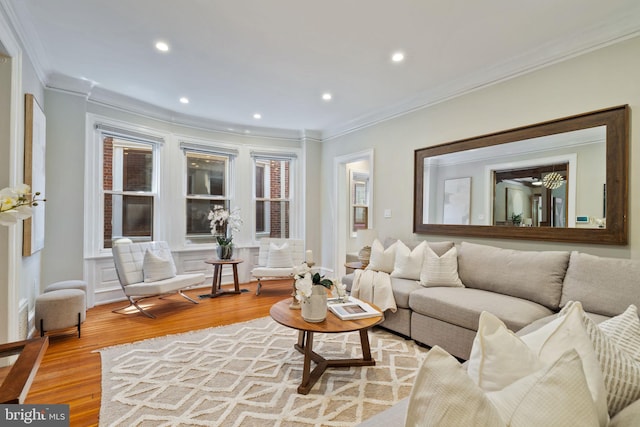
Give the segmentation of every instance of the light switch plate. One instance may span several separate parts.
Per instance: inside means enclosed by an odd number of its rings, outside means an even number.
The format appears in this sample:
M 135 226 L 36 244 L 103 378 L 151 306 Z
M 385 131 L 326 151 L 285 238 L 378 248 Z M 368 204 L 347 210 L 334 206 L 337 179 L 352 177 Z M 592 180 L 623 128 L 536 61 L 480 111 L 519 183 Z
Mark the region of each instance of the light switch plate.
M 392 213 L 391 209 L 385 209 L 384 212 L 384 217 L 386 218 L 390 218 L 392 217 Z

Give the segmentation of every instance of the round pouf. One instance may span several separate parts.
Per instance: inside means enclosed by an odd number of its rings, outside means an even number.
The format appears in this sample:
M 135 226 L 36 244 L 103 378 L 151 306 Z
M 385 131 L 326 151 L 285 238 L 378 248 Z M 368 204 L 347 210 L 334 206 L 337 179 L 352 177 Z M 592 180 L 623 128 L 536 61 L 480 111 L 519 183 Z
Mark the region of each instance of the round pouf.
M 61 289 L 43 293 L 36 298 L 35 311 L 35 318 L 36 326 L 40 331 L 42 337 L 47 331 L 77 327 L 79 338 L 81 333 L 81 324 L 85 321 L 86 317 L 85 306 L 85 292 L 78 289 Z

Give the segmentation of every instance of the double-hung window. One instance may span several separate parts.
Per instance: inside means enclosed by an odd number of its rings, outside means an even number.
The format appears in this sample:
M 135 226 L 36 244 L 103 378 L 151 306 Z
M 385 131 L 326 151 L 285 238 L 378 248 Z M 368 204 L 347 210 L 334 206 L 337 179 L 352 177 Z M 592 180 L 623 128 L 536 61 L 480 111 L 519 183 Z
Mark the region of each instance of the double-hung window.
M 115 134 L 104 130 L 101 134 L 102 150 L 102 232 L 103 248 L 111 248 L 114 241 L 120 238 L 128 238 L 134 241 L 151 241 L 154 237 L 154 219 L 157 193 L 156 184 L 157 180 L 155 176 L 157 172 L 155 167 L 156 143 L 139 138 L 129 137 L 125 134 Z
M 231 197 L 231 174 L 233 159 L 237 154 L 237 150 L 212 147 L 184 142 L 180 144 L 185 154 L 186 168 L 186 235 L 188 240 L 194 243 L 200 242 L 207 243 L 214 241 L 210 227 L 209 212 L 217 208 L 230 209 Z
M 291 237 L 292 231 L 292 190 L 291 186 L 293 170 L 292 166 L 296 155 L 291 154 L 281 155 L 274 155 L 267 153 L 252 153 L 254 160 L 254 175 L 255 179 L 254 190 L 255 212 L 255 230 L 256 238 L 266 237 L 285 238 Z

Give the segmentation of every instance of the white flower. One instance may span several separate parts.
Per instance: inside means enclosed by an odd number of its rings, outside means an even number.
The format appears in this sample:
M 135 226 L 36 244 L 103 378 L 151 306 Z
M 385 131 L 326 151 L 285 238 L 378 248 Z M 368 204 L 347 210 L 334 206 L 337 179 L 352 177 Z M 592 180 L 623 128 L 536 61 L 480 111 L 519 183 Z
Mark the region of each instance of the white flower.
M 0 191 L 0 225 L 11 225 L 16 224 L 18 220 L 23 220 L 33 215 L 31 206 L 36 206 L 38 201 L 44 201 L 44 199 L 37 199 L 40 193 L 37 193 L 32 197 L 29 186 L 25 184 L 21 184 L 13 188 L 5 188 Z
M 301 302 L 303 302 L 312 295 L 312 289 L 313 283 L 311 273 L 307 272 L 303 276 L 299 276 L 295 283 L 296 291 L 296 299 Z
M 334 283 L 334 288 L 339 298 L 343 298 L 347 294 L 346 289 L 346 285 L 342 283 Z

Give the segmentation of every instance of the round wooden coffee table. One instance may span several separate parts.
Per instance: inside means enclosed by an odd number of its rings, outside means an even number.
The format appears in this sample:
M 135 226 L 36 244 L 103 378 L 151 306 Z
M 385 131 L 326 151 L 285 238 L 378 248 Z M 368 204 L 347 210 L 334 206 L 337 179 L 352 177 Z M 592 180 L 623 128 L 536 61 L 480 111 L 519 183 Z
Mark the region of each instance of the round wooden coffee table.
M 270 310 L 271 317 L 278 323 L 290 328 L 298 330 L 298 342 L 293 346 L 304 355 L 303 372 L 301 384 L 298 388 L 298 393 L 306 395 L 327 368 L 334 367 L 367 366 L 374 366 L 376 361 L 372 359 L 367 331 L 384 320 L 384 315 L 377 317 L 353 320 L 342 320 L 328 310 L 327 317 L 323 322 L 315 323 L 306 322 L 302 318 L 300 310 L 293 310 L 289 308 L 292 299 L 287 299 L 274 304 Z M 356 359 L 326 359 L 313 351 L 313 339 L 314 333 L 342 333 L 359 331 L 363 358 Z M 311 360 L 317 364 L 311 372 Z

